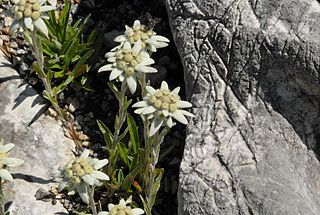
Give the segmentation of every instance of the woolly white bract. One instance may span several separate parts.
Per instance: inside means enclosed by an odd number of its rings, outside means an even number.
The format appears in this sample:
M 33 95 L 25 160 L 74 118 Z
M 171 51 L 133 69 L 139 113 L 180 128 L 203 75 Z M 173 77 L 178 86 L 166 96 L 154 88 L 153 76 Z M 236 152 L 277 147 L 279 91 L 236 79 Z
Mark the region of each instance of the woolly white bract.
M 135 43 L 133 47 L 129 42 L 124 42 L 124 45 L 121 47 L 117 47 L 113 49 L 105 55 L 107 59 L 110 64 L 101 67 L 98 72 L 107 71 L 111 71 L 109 78 L 110 81 L 118 78 L 121 82 L 125 80 L 132 95 L 136 91 L 137 87 L 137 79 L 140 77 L 141 73 L 154 73 L 158 71 L 149 65 L 154 64 L 154 59 L 150 58 L 149 54 L 141 49 L 141 42 Z
M 14 20 L 10 28 L 11 32 L 12 31 L 19 29 L 26 30 L 24 29 L 28 29 L 33 32 L 35 27 L 45 34 L 46 35 L 48 35 L 48 30 L 46 25 L 43 19 L 49 19 L 49 17 L 43 14 L 45 12 L 57 9 L 56 8 L 56 4 L 57 4 L 56 0 L 48 0 L 48 1 L 50 5 L 45 5 L 46 1 L 47 0 L 12 0 L 14 7 L 13 5 Z
M 88 204 L 89 202 L 88 189 L 88 185 L 93 186 L 100 186 L 104 184 L 99 180 L 109 180 L 109 177 L 104 173 L 98 170 L 108 164 L 108 160 L 106 159 L 101 160 L 94 158 L 89 157 L 89 150 L 85 150 L 80 156 L 79 158 L 76 158 L 70 161 L 64 168 L 60 168 L 60 176 L 62 179 L 59 184 L 58 190 L 61 191 L 67 186 L 68 186 L 69 193 L 70 195 L 74 194 L 75 189 L 78 192 L 81 198 L 84 202 Z
M 194 117 L 194 115 L 182 109 L 183 108 L 188 108 L 192 107 L 192 104 L 186 101 L 181 101 L 179 94 L 180 88 L 178 87 L 171 91 L 169 89 L 167 82 L 163 81 L 161 84 L 161 88 L 157 90 L 150 86 L 147 86 L 146 89 L 148 93 L 146 97 L 142 101 L 135 103 L 132 107 L 136 108 L 135 113 L 142 115 L 147 115 L 147 119 L 153 119 L 150 128 L 150 136 L 153 136 L 160 128 L 164 124 L 170 128 L 174 125 L 172 118 L 183 124 L 187 124 L 188 122 L 185 116 Z
M 124 35 L 120 35 L 115 38 L 114 41 L 116 42 L 120 42 L 121 47 L 123 43 L 127 41 L 133 44 L 138 43 L 136 42 L 141 42 L 143 50 L 144 48 L 152 52 L 156 52 L 158 48 L 162 48 L 168 46 L 169 40 L 165 37 L 156 34 L 153 30 L 148 28 L 144 25 L 141 25 L 140 21 L 139 20 L 135 20 L 133 26 L 131 27 L 125 26 L 126 29 Z
M 7 144 L 3 145 L 3 141 L 0 141 L 0 177 L 4 179 L 9 181 L 13 181 L 13 178 L 9 171 L 8 172 L 7 167 L 16 167 L 21 165 L 25 162 L 22 159 L 14 158 L 8 156 L 9 152 L 15 145 L 12 143 Z
M 126 201 L 123 199 L 120 200 L 119 204 L 115 205 L 111 203 L 109 205 L 108 203 L 108 208 L 109 212 L 99 212 L 98 215 L 139 215 L 144 214 L 144 210 L 140 208 L 136 208 L 132 209 L 130 206 L 126 206 L 132 202 L 132 196 L 130 196 Z

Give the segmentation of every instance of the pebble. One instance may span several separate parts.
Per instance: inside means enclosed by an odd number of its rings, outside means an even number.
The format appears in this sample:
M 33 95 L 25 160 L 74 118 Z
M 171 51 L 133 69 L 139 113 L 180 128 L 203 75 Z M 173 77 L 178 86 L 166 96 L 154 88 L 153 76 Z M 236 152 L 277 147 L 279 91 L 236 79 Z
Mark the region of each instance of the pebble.
M 79 101 L 75 98 L 74 98 L 71 103 L 68 107 L 69 110 L 72 114 L 79 106 Z
M 17 52 L 18 55 L 24 55 L 28 53 L 26 50 L 22 49 L 18 49 Z
M 16 49 L 18 48 L 18 46 L 17 42 L 13 41 L 10 42 L 10 47 Z

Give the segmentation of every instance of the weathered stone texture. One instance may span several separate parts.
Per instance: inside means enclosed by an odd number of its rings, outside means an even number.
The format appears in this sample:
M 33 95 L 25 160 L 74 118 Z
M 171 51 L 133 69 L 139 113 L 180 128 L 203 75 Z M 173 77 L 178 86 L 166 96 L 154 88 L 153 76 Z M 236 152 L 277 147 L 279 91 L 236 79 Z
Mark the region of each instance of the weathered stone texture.
M 40 215 L 67 214 L 67 212 L 59 202 L 55 206 L 49 202 L 37 201 L 34 196 L 39 188 L 48 189 L 52 186 L 57 186 L 53 181 L 53 173 L 57 166 L 62 165 L 72 157 L 73 142 L 65 137 L 62 129 L 58 122 L 44 114 L 30 126 L 28 125 L 44 105 L 46 103 L 42 97 L 38 95 L 36 91 L 26 84 L 20 78 L 17 72 L 11 68 L 10 64 L 3 56 L 2 52 L 0 52 L 0 138 L 3 138 L 6 143 L 12 142 L 16 145 L 10 153 L 11 156 L 23 159 L 25 162 L 23 166 L 11 169 L 15 179 L 13 183 L 6 183 L 5 194 L 6 201 L 12 203 L 9 209 L 11 215 Z
M 320 164 L 317 156 L 320 156 L 319 137 L 319 104 L 320 86 L 319 82 L 320 58 L 320 29 L 316 23 L 320 23 L 320 4 L 314 0 L 232 0 L 205 0 L 167 0 L 167 7 L 173 34 L 184 66 L 187 95 L 194 106 L 193 111 L 196 116 L 188 127 L 186 146 L 180 170 L 179 201 L 179 214 L 202 215 L 232 215 L 236 214 L 249 215 L 255 214 L 268 215 L 320 215 Z

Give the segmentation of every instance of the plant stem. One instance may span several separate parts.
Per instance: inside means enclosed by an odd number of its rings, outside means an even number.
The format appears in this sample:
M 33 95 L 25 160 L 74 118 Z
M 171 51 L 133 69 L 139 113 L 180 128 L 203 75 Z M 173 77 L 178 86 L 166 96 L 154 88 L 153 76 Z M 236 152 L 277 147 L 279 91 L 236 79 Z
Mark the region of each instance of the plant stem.
M 89 203 L 92 213 L 92 215 L 97 215 L 97 212 L 94 199 L 94 188 L 96 187 L 92 186 L 92 187 L 88 185 L 89 202 Z
M 127 113 L 125 106 L 126 99 L 125 97 L 125 93 L 127 89 L 126 85 L 127 84 L 123 81 L 121 85 L 120 95 L 119 104 L 119 111 L 117 116 L 118 120 L 116 122 L 115 126 L 115 130 L 113 144 L 118 141 L 118 140 L 122 126 L 125 121 Z

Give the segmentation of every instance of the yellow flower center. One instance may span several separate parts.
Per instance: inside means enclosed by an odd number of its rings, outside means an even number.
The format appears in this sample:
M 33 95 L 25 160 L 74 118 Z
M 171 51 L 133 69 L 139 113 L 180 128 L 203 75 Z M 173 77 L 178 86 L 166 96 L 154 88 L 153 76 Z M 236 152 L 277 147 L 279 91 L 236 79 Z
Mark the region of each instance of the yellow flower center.
M 94 170 L 94 168 L 89 164 L 88 159 L 81 158 L 77 158 L 73 160 L 72 160 L 67 166 L 65 170 L 65 176 L 75 185 L 81 183 L 81 177 L 85 175 L 86 174 L 91 174 Z
M 131 44 L 133 44 L 138 41 L 141 40 L 142 44 L 141 44 L 144 49 L 146 45 L 145 43 L 149 38 L 155 34 L 153 30 L 149 29 L 144 25 L 139 26 L 141 27 L 133 27 L 127 32 L 127 36 L 128 40 Z
M 157 90 L 154 94 L 148 98 L 148 102 L 156 108 L 161 112 L 161 110 L 168 110 L 171 112 L 173 112 L 177 110 L 177 102 L 180 101 L 180 97 L 179 96 L 174 94 L 170 94 L 170 91 L 168 90 Z
M 111 215 L 133 215 L 132 210 L 131 208 L 120 205 L 117 205 L 113 207 L 109 213 Z
M 141 61 L 141 57 L 138 55 L 134 53 L 129 49 L 125 49 L 118 51 L 115 56 L 117 60 L 116 62 L 117 66 L 120 70 L 124 71 L 126 75 L 130 76 L 134 74 L 135 72 L 134 67 L 138 65 Z
M 38 0 L 20 0 L 18 4 L 14 8 L 14 13 L 16 18 L 21 19 L 25 17 L 30 17 L 34 20 L 36 20 L 40 18 L 41 16 L 41 12 L 40 14 L 41 5 L 36 1 Z

